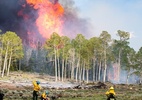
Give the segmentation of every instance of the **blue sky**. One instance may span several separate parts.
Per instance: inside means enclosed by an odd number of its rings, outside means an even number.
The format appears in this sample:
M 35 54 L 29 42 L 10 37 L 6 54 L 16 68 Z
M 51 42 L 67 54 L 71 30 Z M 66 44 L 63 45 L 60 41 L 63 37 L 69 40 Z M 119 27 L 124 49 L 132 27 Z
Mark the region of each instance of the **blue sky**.
M 79 12 L 79 16 L 82 18 L 88 19 L 91 23 L 93 27 L 93 33 L 90 34 L 90 37 L 97 36 L 104 30 L 105 31 L 107 31 L 113 36 L 111 37 L 117 39 L 118 37 L 116 36 L 117 30 L 120 30 L 130 32 L 131 36 L 130 41 L 129 39 L 130 45 L 130 47 L 134 48 L 137 52 L 141 46 L 142 48 L 142 0 L 74 0 L 75 2 L 75 6 L 78 8 Z

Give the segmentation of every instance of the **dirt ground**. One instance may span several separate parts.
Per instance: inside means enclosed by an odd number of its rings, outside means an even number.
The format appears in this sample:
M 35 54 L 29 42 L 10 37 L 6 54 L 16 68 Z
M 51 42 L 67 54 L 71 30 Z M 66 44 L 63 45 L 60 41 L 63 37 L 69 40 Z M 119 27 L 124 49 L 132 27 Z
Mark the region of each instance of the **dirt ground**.
M 89 83 L 90 84 L 82 83 L 78 83 L 71 81 L 66 80 L 63 82 L 60 81 L 56 82 L 54 77 L 44 74 L 32 73 L 24 72 L 18 71 L 20 72 L 11 72 L 10 75 L 11 76 L 0 78 L 0 92 L 2 89 L 2 91 L 5 95 L 5 99 L 3 100 L 26 100 L 24 99 L 31 100 L 33 88 L 32 83 L 33 80 L 38 80 L 41 82 L 41 86 L 43 89 L 42 91 L 47 89 L 50 91 L 50 95 L 53 96 L 59 96 L 59 94 L 62 98 L 62 100 L 66 100 L 66 96 L 67 98 L 68 96 L 68 100 L 81 100 L 78 98 L 81 98 L 85 96 L 84 93 L 87 94 L 86 100 L 97 100 L 93 98 L 99 97 L 99 100 L 104 100 L 105 96 L 105 91 L 107 91 L 110 86 L 114 86 L 115 89 L 117 93 L 118 97 L 119 100 L 127 100 L 129 99 L 127 98 L 132 98 L 128 100 L 141 100 L 142 100 L 142 99 L 138 99 L 142 97 L 141 92 L 142 94 L 142 85 L 140 84 L 128 84 L 130 85 L 122 84 L 114 84 L 110 82 L 102 83 L 103 82 Z M 90 98 L 87 99 L 87 97 L 88 97 Z M 71 99 L 69 99 L 70 96 Z M 94 99 L 89 99 L 92 98 Z M 85 99 L 80 99 L 83 100 Z M 91 90 L 92 92 L 90 92 Z M 93 94 L 91 93 L 93 92 Z M 28 99 L 26 98 L 30 98 Z M 64 97 L 65 99 L 63 99 Z M 71 92 L 73 93 L 70 93 Z M 124 99 L 125 98 L 127 99 Z
M 73 87 L 78 83 L 73 82 L 75 83 L 70 82 L 66 80 L 63 82 L 61 81 L 55 82 L 55 77 L 51 76 L 50 76 L 46 74 L 32 73 L 24 72 L 18 71 L 20 72 L 11 72 L 9 76 L 6 76 L 2 78 L 0 78 L 0 88 L 13 89 L 17 89 L 17 88 L 19 89 L 25 87 L 33 87 L 32 85 L 32 81 L 38 80 L 38 82 L 39 80 L 41 84 L 39 84 L 43 87 L 54 88 L 64 88 Z
M 11 72 L 9 76 L 6 76 L 2 78 L 0 78 L 0 88 L 14 89 L 18 89 L 26 87 L 32 87 L 32 81 L 37 80 L 41 82 L 41 86 L 43 87 L 54 88 L 66 88 L 78 86 L 78 84 L 79 84 L 81 83 L 71 82 L 70 80 L 70 82 L 66 80 L 63 82 L 60 81 L 56 82 L 55 81 L 55 77 L 47 75 L 47 74 L 32 73 L 19 71 L 17 72 Z M 107 82 L 103 84 L 107 85 L 106 86 L 106 88 L 110 88 L 108 87 L 113 86 L 118 89 L 120 88 L 123 89 L 132 89 L 137 90 L 138 87 L 136 86 L 140 86 L 142 85 L 128 84 L 130 85 L 122 84 L 114 84 L 110 82 Z M 82 85 L 81 87 L 83 88 Z M 90 85 L 89 83 L 88 85 Z M 95 86 L 94 88 L 96 88 Z

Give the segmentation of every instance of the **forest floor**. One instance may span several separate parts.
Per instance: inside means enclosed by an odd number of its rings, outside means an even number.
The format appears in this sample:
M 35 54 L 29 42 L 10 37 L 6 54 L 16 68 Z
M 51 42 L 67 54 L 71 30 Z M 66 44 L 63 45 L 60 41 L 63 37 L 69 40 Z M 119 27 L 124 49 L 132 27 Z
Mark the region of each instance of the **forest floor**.
M 72 87 L 77 84 L 73 83 L 72 83 L 66 80 L 64 82 L 60 81 L 55 82 L 55 77 L 47 75 L 47 74 L 32 73 L 26 72 L 11 72 L 9 76 L 7 78 L 6 76 L 2 78 L 0 78 L 0 87 L 5 87 L 10 89 L 14 88 L 12 89 L 19 87 L 21 88 L 26 86 L 29 87 L 33 87 L 32 85 L 32 81 L 36 81 L 36 80 L 40 81 L 41 85 L 40 83 L 41 87 L 56 88 L 65 88 Z
M 9 76 L 7 77 L 0 78 L 0 93 L 3 93 L 4 95 L 4 100 L 32 100 L 32 96 L 33 88 L 32 81 L 34 80 L 38 80 L 42 83 L 40 84 L 42 88 L 42 89 L 39 94 L 41 94 L 44 90 L 48 90 L 50 93 L 49 95 L 51 98 L 54 97 L 57 99 L 62 100 L 106 100 L 105 92 L 107 91 L 110 86 L 114 86 L 115 88 L 117 99 L 118 100 L 142 100 L 142 85 L 140 84 L 128 84 L 130 85 L 122 84 L 114 84 L 109 82 L 103 83 L 99 82 L 93 83 L 86 84 L 88 83 L 79 83 L 72 81 L 65 80 L 64 82 L 58 81 L 59 82 L 55 82 L 55 77 L 44 74 L 33 73 L 23 72 L 19 71 L 21 72 L 11 72 Z

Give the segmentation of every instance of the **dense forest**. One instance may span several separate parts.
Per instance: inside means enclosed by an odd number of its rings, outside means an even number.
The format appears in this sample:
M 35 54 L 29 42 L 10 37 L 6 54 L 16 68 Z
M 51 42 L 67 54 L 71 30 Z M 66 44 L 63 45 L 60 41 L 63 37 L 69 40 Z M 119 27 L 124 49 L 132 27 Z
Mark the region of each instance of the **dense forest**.
M 45 73 L 50 75 L 55 76 L 55 81 L 64 81 L 65 79 L 74 80 L 79 82 L 100 81 L 104 82 L 108 81 L 115 82 L 124 82 L 129 84 L 130 80 L 134 80 L 135 83 L 139 81 L 141 84 L 142 78 L 142 47 L 137 51 L 130 47 L 129 44 L 130 33 L 118 29 L 117 34 L 118 39 L 112 39 L 110 34 L 106 31 L 102 31 L 99 37 L 94 37 L 87 39 L 81 34 L 77 34 L 74 40 L 66 36 L 60 36 L 58 33 L 54 32 L 51 34 L 50 38 L 45 41 L 45 43 L 38 42 L 34 44 L 27 44 L 22 41 L 19 36 L 17 36 L 15 32 L 8 31 L 5 33 L 1 32 L 0 39 L 0 77 L 8 76 L 10 71 L 17 71 L 19 70 L 31 72 Z

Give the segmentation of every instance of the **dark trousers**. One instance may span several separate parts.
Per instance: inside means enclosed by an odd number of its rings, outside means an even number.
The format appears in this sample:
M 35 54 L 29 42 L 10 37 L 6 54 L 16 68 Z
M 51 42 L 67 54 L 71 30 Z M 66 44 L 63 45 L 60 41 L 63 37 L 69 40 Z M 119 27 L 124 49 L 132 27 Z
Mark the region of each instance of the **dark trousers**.
M 45 100 L 44 99 L 41 95 L 41 100 Z
M 109 100 L 112 98 L 115 100 L 116 100 L 115 96 L 113 94 L 109 94 L 108 98 L 106 99 Z
M 41 95 L 41 100 L 48 100 L 48 98 L 44 99 Z
M 33 100 L 38 100 L 38 91 L 33 91 Z
M 3 100 L 4 94 L 2 93 L 0 93 L 0 100 Z

